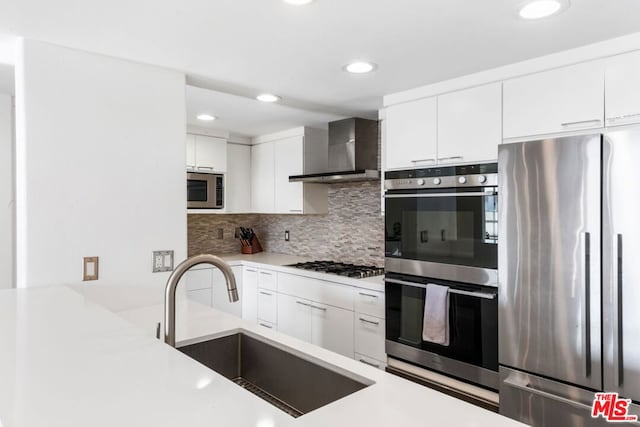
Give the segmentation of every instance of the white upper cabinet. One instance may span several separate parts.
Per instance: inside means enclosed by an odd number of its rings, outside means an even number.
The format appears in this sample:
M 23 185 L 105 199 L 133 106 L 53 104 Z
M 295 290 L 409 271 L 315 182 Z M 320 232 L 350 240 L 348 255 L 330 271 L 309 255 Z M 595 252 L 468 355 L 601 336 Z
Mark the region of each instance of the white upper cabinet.
M 246 213 L 251 211 L 251 147 L 248 145 L 229 143 L 227 146 L 227 156 L 229 167 L 225 177 L 225 193 L 226 197 L 225 206 L 225 211 L 232 213 Z
M 604 112 L 604 83 L 605 61 L 599 60 L 517 78 L 503 82 L 503 99 L 503 138 L 510 138 L 598 128 L 603 126 Z
M 502 83 L 496 83 L 446 94 L 438 97 L 438 142 L 437 149 L 438 164 L 479 162 L 496 160 L 498 146 L 502 140 Z
M 605 108 L 607 125 L 610 126 L 621 125 L 640 122 L 640 51 L 613 57 L 606 60 L 605 82 L 606 92 L 606 104 Z
M 303 174 L 304 160 L 304 137 L 298 136 L 275 142 L 275 210 L 279 213 L 303 213 L 303 183 L 299 182 L 289 183 L 289 176 Z
M 186 167 L 187 171 L 195 171 L 196 164 L 196 160 L 195 135 L 191 134 L 186 134 Z
M 251 177 L 251 211 L 258 213 L 275 213 L 275 164 L 274 160 L 275 146 L 273 141 L 251 146 L 251 167 L 250 171 Z
M 195 170 L 201 173 L 219 173 L 226 172 L 227 166 L 227 144 L 225 139 L 215 137 L 196 135 L 195 138 L 195 161 L 196 165 Z
M 396 169 L 418 167 L 428 167 L 436 164 L 437 152 L 437 101 L 434 97 L 388 107 L 385 111 L 385 164 L 387 169 Z

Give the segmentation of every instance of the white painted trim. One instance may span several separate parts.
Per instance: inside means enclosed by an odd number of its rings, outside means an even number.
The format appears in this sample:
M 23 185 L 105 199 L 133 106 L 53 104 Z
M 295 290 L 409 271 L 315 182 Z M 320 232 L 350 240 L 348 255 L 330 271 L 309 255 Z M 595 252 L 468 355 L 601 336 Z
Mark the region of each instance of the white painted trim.
M 407 102 L 491 83 L 505 81 L 513 78 L 594 60 L 626 53 L 640 49 L 640 33 L 632 34 L 556 53 L 460 77 L 384 96 L 383 101 L 384 107 Z
M 285 139 L 298 136 L 305 136 L 305 127 L 297 127 L 295 128 L 270 134 L 262 135 L 251 138 L 251 144 L 253 145 L 260 144 L 273 141 Z
M 251 145 L 251 137 L 241 135 L 233 133 L 230 132 L 227 141 L 228 143 L 232 143 L 242 145 Z

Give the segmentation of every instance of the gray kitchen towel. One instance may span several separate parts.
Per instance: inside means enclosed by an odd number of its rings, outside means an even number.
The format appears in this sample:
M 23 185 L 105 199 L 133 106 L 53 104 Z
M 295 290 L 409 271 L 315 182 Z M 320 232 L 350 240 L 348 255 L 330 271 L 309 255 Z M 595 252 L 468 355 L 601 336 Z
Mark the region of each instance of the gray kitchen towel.
M 426 341 L 445 346 L 449 345 L 449 287 L 433 284 L 427 284 L 426 291 L 422 339 Z

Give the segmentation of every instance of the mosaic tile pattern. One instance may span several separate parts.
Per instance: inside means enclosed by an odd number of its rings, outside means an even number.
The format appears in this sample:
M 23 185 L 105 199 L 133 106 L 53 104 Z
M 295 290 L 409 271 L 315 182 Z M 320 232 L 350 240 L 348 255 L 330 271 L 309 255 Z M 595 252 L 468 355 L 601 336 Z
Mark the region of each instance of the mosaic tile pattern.
M 201 253 L 238 253 L 240 248 L 239 241 L 233 238 L 235 227 L 242 226 L 254 228 L 265 250 L 275 252 L 301 256 L 319 260 L 327 260 L 380 266 L 384 265 L 384 221 L 380 211 L 380 181 L 333 184 L 329 186 L 329 200 L 328 215 L 258 215 L 254 214 L 188 215 L 188 233 L 189 255 Z M 284 242 L 284 230 L 290 231 L 290 242 Z M 223 239 L 217 238 L 219 228 L 223 229 Z

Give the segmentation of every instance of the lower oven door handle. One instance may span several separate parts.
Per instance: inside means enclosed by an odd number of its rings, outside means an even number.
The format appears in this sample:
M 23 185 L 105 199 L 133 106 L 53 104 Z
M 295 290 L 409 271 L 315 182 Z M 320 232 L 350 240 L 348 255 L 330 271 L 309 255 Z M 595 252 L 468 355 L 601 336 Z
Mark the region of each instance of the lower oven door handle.
M 592 410 L 592 406 L 585 404 L 566 398 L 544 391 L 536 389 L 532 387 L 528 384 L 522 384 L 518 383 L 508 378 L 503 381 L 507 385 L 525 392 L 533 394 L 552 400 L 590 411 Z
M 497 191 L 484 191 L 480 192 L 464 192 L 442 193 L 420 193 L 398 194 L 386 194 L 384 198 L 422 198 L 445 197 L 452 197 L 475 196 L 488 196 L 497 195 Z
M 449 288 L 449 293 L 469 296 L 487 299 L 495 299 L 498 294 L 484 292 L 480 292 L 468 291 L 451 288 Z M 409 286 L 422 288 L 426 289 L 427 285 L 418 283 L 405 281 L 396 279 L 392 279 L 386 278 L 385 282 Z

